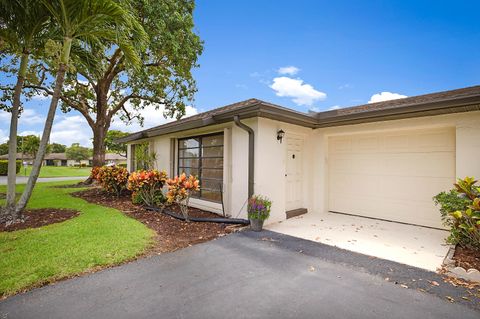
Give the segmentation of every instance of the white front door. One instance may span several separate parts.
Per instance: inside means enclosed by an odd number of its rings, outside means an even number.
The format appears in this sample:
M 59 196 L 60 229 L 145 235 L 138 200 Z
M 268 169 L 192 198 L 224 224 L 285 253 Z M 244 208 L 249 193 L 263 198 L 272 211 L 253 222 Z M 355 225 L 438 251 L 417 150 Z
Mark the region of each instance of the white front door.
M 303 139 L 292 137 L 287 137 L 286 140 L 287 145 L 286 160 L 286 171 L 285 175 L 286 179 L 286 209 L 287 211 L 295 209 L 302 208 L 302 196 L 303 192 L 302 188 L 303 184 Z

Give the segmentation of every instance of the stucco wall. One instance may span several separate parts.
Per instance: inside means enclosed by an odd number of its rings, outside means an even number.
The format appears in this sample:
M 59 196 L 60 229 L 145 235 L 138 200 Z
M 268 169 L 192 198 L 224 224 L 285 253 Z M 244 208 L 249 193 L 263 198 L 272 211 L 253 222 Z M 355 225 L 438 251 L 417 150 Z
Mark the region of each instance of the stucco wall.
M 298 126 L 263 118 L 248 119 L 241 121 L 255 130 L 255 179 L 254 192 L 268 197 L 273 201 L 271 217 L 266 224 L 285 220 L 286 176 L 286 137 L 293 136 L 303 139 L 303 189 L 302 208 L 307 208 L 309 212 L 322 213 L 327 211 L 328 186 L 328 137 L 333 136 L 377 132 L 444 127 L 455 128 L 456 138 L 456 177 L 471 176 L 480 178 L 480 167 L 477 160 L 480 156 L 480 111 L 427 117 L 379 122 L 318 129 L 314 130 Z M 157 153 L 157 169 L 166 169 L 170 176 L 176 174 L 176 167 L 173 171 L 172 140 L 184 137 L 224 131 L 224 198 L 225 212 L 233 217 L 246 218 L 246 204 L 248 188 L 248 133 L 231 123 L 213 126 L 154 138 L 150 140 L 152 149 Z M 217 203 L 192 199 L 191 205 L 218 213 L 222 213 L 222 206 Z M 279 143 L 276 138 L 278 129 L 284 130 L 286 134 L 283 143 Z M 130 160 L 131 151 L 128 155 Z

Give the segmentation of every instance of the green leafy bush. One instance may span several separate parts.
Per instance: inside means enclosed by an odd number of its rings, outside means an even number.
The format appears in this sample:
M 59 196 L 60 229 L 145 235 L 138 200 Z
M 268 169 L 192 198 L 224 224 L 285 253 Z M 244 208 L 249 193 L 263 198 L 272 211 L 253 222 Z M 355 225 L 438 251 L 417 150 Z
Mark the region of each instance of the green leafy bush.
M 129 175 L 128 171 L 124 168 L 115 166 L 104 166 L 99 169 L 97 175 L 97 179 L 105 190 L 110 193 L 116 194 L 118 196 L 127 188 L 127 184 Z
M 249 200 L 247 210 L 249 219 L 254 219 L 265 220 L 269 218 L 272 202 L 267 198 L 263 196 L 257 195 L 253 195 Z
M 8 175 L 8 160 L 0 160 L 0 174 L 1 176 L 5 176 Z M 20 160 L 17 160 L 16 163 L 16 173 L 18 174 L 20 170 L 22 163 Z
M 473 249 L 480 249 L 480 187 L 476 186 L 477 181 L 471 177 L 467 177 L 464 179 L 459 179 L 454 186 L 456 187 L 448 192 L 442 192 L 434 197 L 434 201 L 436 205 L 440 206 L 443 224 L 450 229 L 450 234 L 446 241 L 452 244 L 456 244 Z

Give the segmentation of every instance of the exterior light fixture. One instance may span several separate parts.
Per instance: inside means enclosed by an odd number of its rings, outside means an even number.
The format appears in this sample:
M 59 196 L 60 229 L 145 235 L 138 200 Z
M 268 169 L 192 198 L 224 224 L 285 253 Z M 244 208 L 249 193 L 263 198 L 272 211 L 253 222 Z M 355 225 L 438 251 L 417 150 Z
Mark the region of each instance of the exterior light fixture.
M 281 144 L 284 137 L 285 133 L 282 129 L 281 129 L 280 128 L 277 132 L 277 139 Z

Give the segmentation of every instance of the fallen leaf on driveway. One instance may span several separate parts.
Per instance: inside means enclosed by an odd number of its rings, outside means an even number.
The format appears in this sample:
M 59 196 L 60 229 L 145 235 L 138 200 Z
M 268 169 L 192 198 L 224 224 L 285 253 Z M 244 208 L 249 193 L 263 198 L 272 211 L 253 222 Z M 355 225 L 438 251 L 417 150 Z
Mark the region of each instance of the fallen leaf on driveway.
M 429 281 L 431 285 L 435 286 L 439 286 L 439 283 L 435 281 Z
M 409 289 L 408 288 L 408 286 L 404 284 L 399 285 L 403 288 Z
M 453 298 L 450 296 L 446 296 L 446 300 L 447 298 L 450 302 L 454 303 L 452 302 L 455 302 L 454 298 Z
M 309 271 L 313 272 L 314 270 L 315 272 L 315 267 L 311 266 L 310 265 Z

